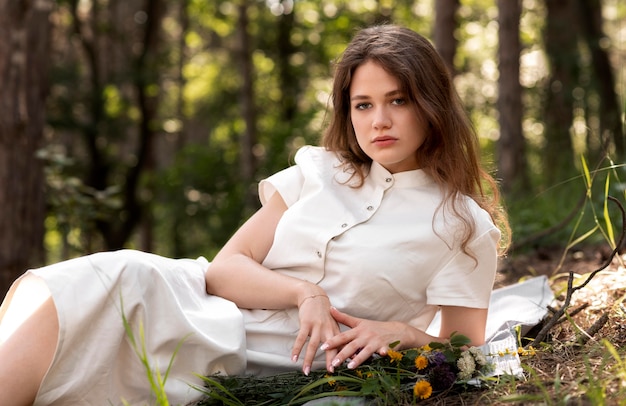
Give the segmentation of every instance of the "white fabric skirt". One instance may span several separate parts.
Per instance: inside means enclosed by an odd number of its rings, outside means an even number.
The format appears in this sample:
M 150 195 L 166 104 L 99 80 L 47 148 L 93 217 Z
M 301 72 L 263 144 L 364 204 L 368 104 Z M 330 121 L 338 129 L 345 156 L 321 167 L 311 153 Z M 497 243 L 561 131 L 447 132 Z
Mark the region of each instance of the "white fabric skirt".
M 119 405 L 125 402 L 131 405 L 153 404 L 154 396 L 150 390 L 148 374 L 165 376 L 169 367 L 165 389 L 171 405 L 183 405 L 198 398 L 201 394 L 190 385 L 204 386 L 196 374 L 238 374 L 245 370 L 245 334 L 241 312 L 232 302 L 206 293 L 204 274 L 208 265 L 206 259 L 171 259 L 137 251 L 126 250 L 117 252 L 99 253 L 28 271 L 46 281 L 58 311 L 59 325 L 58 346 L 51 366 L 44 379 L 34 405 Z M 144 352 L 148 355 L 149 373 L 136 352 Z

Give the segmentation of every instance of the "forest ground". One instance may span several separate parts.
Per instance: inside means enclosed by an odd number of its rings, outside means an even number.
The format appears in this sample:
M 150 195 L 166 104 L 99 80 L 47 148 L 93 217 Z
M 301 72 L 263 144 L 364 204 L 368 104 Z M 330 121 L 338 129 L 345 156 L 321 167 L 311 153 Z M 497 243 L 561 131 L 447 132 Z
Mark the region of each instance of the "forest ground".
M 626 405 L 626 266 L 626 255 L 616 255 L 607 267 L 595 275 L 585 287 L 573 293 L 569 313 L 571 317 L 553 327 L 544 343 L 534 343 L 536 355 L 521 357 L 526 370 L 525 378 L 499 383 L 492 387 L 454 394 L 443 394 L 420 403 L 426 405 L 538 405 Z M 528 276 L 547 275 L 556 297 L 555 308 L 563 304 L 570 270 L 576 274 L 575 284 L 580 283 L 592 272 L 602 267 L 610 257 L 611 250 L 604 246 L 589 245 L 566 252 L 560 247 L 544 247 L 519 255 L 513 255 L 502 260 L 496 281 L 496 287 L 510 285 Z M 594 324 L 598 325 L 606 321 L 597 332 L 586 334 Z M 618 359 L 608 351 L 607 342 L 618 351 Z

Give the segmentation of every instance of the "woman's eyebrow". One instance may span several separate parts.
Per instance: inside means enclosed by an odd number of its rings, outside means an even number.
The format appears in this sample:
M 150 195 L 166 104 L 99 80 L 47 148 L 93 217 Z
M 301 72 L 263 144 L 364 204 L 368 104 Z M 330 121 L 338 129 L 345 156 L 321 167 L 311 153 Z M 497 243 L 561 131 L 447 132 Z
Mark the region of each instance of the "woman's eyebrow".
M 403 94 L 402 90 L 396 89 L 395 89 L 384 94 L 385 97 L 389 97 Z M 350 97 L 350 101 L 357 100 L 362 100 L 371 98 L 371 96 L 363 95 L 355 95 Z

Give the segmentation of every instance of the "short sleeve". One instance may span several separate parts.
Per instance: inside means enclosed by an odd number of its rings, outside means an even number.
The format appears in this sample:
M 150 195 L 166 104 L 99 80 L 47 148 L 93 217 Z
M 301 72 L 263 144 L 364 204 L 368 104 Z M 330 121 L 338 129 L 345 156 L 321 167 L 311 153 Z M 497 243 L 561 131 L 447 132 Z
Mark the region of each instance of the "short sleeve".
M 259 196 L 261 204 L 265 205 L 270 200 L 274 193 L 278 192 L 281 196 L 288 207 L 294 204 L 299 198 L 304 182 L 304 178 L 300 167 L 296 165 L 278 172 L 263 180 L 259 184 Z
M 475 308 L 488 308 L 496 272 L 498 256 L 497 252 L 500 233 L 498 229 L 494 227 L 479 236 L 467 246 L 473 257 L 468 255 L 460 250 L 434 278 L 427 290 L 428 305 L 457 306 Z

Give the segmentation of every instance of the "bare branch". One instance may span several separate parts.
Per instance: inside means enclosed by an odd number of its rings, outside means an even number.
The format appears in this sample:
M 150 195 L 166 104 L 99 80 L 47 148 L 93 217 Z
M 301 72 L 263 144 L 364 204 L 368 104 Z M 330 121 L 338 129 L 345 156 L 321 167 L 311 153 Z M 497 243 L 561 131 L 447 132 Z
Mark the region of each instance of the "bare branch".
M 545 341 L 546 338 L 551 329 L 556 325 L 569 307 L 573 293 L 583 288 L 592 280 L 595 275 L 609 266 L 622 245 L 626 234 L 626 212 L 623 206 L 618 200 L 611 196 L 608 196 L 608 199 L 616 204 L 620 210 L 622 215 L 622 228 L 619 241 L 603 265 L 591 273 L 583 283 L 577 286 L 573 287 L 574 276 L 574 272 L 570 271 L 567 284 L 566 296 L 562 306 L 546 321 L 534 340 L 535 345 L 538 343 Z

